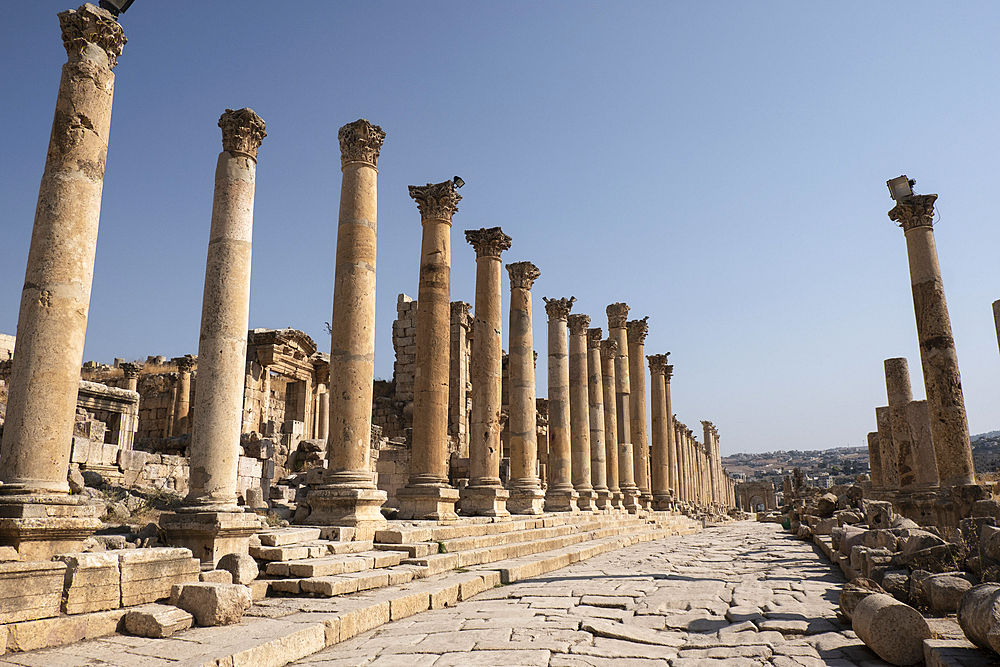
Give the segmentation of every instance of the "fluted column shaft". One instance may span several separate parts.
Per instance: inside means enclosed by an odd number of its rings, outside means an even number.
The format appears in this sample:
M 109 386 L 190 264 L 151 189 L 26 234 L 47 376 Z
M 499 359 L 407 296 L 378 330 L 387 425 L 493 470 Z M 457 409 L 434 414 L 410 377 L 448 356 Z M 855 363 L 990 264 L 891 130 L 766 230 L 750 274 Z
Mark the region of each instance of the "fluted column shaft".
M 568 344 L 567 333 L 567 320 L 574 298 L 545 299 L 548 318 L 548 404 L 549 438 L 548 473 L 550 482 L 546 493 L 545 506 L 546 511 L 578 511 L 577 494 L 572 483 L 572 466 L 571 447 Z
M 906 196 L 888 214 L 904 228 L 926 397 L 930 415 L 933 445 L 941 484 L 945 486 L 975 484 L 975 474 L 966 412 L 956 351 L 933 234 L 934 203 L 938 195 Z
M 590 323 L 590 317 L 583 314 L 573 314 L 568 316 L 569 337 L 569 379 L 571 435 L 572 471 L 573 485 L 578 494 L 578 506 L 581 511 L 591 511 L 595 509 L 595 495 L 591 482 L 591 451 L 590 434 L 587 329 Z
M 618 443 L 617 438 L 618 429 L 617 422 L 615 360 L 617 356 L 617 343 L 611 339 L 601 341 L 600 352 L 602 371 L 603 405 L 605 436 L 605 447 L 607 463 L 607 481 L 613 509 L 624 509 L 623 500 L 619 480 Z
M 596 497 L 596 507 L 600 510 L 611 509 L 611 496 L 608 486 L 604 409 L 602 363 L 601 356 L 602 328 L 592 328 L 587 330 L 587 354 L 590 442 L 590 459 L 591 481 Z

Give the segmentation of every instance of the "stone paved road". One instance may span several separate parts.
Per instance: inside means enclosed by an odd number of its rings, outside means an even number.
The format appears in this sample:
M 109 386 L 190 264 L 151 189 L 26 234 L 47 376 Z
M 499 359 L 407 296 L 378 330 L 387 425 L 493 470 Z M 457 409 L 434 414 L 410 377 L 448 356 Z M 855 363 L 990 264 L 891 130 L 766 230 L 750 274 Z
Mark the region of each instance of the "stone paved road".
M 451 608 L 427 612 L 383 626 L 294 663 L 300 667 L 445 667 L 498 666 L 573 667 L 697 667 L 803 666 L 873 667 L 887 664 L 876 657 L 836 615 L 842 577 L 814 546 L 783 533 L 778 525 L 742 522 L 604 554 L 538 578 L 494 589 Z

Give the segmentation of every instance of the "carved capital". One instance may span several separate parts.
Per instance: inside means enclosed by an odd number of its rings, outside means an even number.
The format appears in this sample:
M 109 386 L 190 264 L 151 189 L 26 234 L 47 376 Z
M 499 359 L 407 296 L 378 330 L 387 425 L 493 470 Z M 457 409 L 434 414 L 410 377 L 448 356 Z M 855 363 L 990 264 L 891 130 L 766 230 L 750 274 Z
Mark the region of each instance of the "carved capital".
M 409 194 L 417 203 L 422 220 L 437 219 L 451 221 L 453 214 L 458 211 L 457 204 L 462 198 L 458 193 L 457 187 L 453 181 L 447 181 L 437 184 L 428 184 L 424 186 L 408 186 Z
M 668 385 L 670 381 L 673 373 L 674 366 L 668 364 L 665 368 L 665 380 Z
M 599 349 L 603 338 L 603 333 L 602 328 L 599 327 L 595 328 L 591 328 L 587 330 L 587 345 L 588 349 L 593 348 Z
M 352 162 L 364 162 L 376 167 L 380 149 L 385 137 L 385 133 L 380 126 L 374 125 L 365 119 L 359 119 L 340 128 L 338 136 L 342 154 L 342 166 Z
M 647 358 L 651 374 L 665 374 L 669 353 L 664 354 L 647 355 Z
M 602 340 L 600 344 L 601 355 L 602 359 L 615 359 L 618 355 L 618 344 L 616 340 L 612 339 Z
M 492 228 L 483 228 L 475 230 L 465 230 L 466 241 L 475 248 L 477 258 L 486 257 L 499 258 L 501 253 L 511 247 L 511 237 L 502 232 L 501 227 L 494 227 Z
M 533 263 L 524 261 L 505 265 L 509 275 L 511 289 L 517 288 L 529 290 L 532 288 L 534 282 L 540 275 L 540 271 Z
M 258 150 L 266 134 L 264 121 L 251 109 L 244 108 L 239 110 L 227 109 L 220 119 L 218 125 L 222 129 L 223 139 L 223 150 L 235 156 L 243 156 L 248 157 L 256 161 Z
M 65 49 L 71 60 L 80 59 L 87 45 L 92 44 L 104 50 L 107 55 L 110 69 L 114 68 L 127 40 L 121 27 L 111 13 L 90 3 L 86 3 L 76 10 L 68 10 L 58 14 Z
M 630 309 L 626 303 L 618 302 L 607 306 L 606 311 L 609 322 L 609 329 L 625 328 L 627 316 Z
M 462 301 L 455 301 L 450 303 L 452 321 L 458 320 L 457 321 L 464 326 L 468 326 L 469 322 L 471 305 L 469 303 Z
M 173 359 L 172 361 L 177 365 L 180 372 L 185 373 L 183 372 L 189 373 L 193 370 L 198 359 L 192 355 L 185 355 L 185 356 Z
M 634 320 L 626 322 L 627 332 L 627 339 L 630 344 L 643 344 L 648 334 L 648 316 L 638 320 Z
M 551 299 L 543 297 L 546 312 L 550 319 L 567 319 L 573 304 L 576 301 L 575 297 L 555 299 Z
M 589 327 L 591 319 L 588 315 L 582 314 L 572 314 L 567 317 L 570 335 L 586 335 L 587 329 Z
M 898 201 L 895 207 L 888 212 L 889 219 L 899 223 L 905 232 L 917 227 L 933 227 L 934 205 L 938 195 L 934 194 L 914 195 Z
M 123 362 L 119 366 L 123 372 L 125 379 L 134 379 L 139 377 L 140 373 L 144 366 L 142 363 Z

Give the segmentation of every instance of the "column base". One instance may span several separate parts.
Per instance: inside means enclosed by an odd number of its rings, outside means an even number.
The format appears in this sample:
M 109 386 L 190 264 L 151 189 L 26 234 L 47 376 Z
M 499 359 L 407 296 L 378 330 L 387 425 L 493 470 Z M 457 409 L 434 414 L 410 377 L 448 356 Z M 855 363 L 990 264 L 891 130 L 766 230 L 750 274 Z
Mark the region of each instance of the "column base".
M 672 499 L 669 492 L 654 492 L 652 496 L 652 506 L 655 511 L 670 511 L 672 508 Z
M 539 488 L 529 488 L 522 487 L 509 489 L 510 496 L 507 502 L 507 508 L 512 514 L 523 515 L 539 515 L 543 513 L 545 496 L 544 492 Z
M 405 520 L 429 520 L 447 523 L 455 522 L 458 518 L 454 508 L 460 496 L 459 491 L 450 486 L 428 486 L 416 485 L 405 487 L 396 492 L 396 498 L 399 504 L 398 518 Z
M 573 489 L 557 489 L 550 487 L 545 494 L 544 505 L 544 511 L 549 512 L 570 512 L 575 513 L 580 511 L 577 505 L 578 493 Z
M 608 489 L 595 489 L 596 497 L 596 507 L 598 511 L 608 511 L 612 509 L 611 499 L 612 495 Z
M 256 514 L 231 511 L 181 511 L 163 514 L 160 518 L 160 526 L 169 545 L 187 548 L 205 565 L 215 566 L 222 557 L 231 553 L 248 554 L 250 536 L 261 530 L 261 521 Z
M 631 514 L 636 514 L 643 510 L 639 501 L 640 493 L 637 488 L 626 488 L 622 489 L 623 503 L 623 509 Z
M 357 530 L 355 539 L 372 539 L 376 530 L 383 528 L 388 524 L 380 509 L 388 497 L 385 491 L 367 488 L 344 488 L 333 486 L 322 486 L 308 490 L 307 499 L 311 512 L 306 521 L 311 525 L 340 526 L 353 527 Z
M 472 516 L 485 516 L 503 519 L 510 519 L 510 513 L 506 506 L 510 493 L 502 487 L 486 486 L 467 486 L 460 490 L 461 510 L 463 515 Z
M 623 495 L 620 490 L 611 491 L 611 505 L 613 510 L 624 510 Z
M 651 509 L 652 507 L 653 497 L 651 493 L 647 491 L 640 491 L 639 502 L 643 509 Z
M 590 488 L 577 490 L 578 496 L 577 505 L 580 511 L 592 512 L 596 510 L 596 501 L 597 495 L 595 491 Z
M 15 495 L 0 497 L 0 546 L 12 546 L 17 550 L 21 561 L 49 561 L 55 554 L 80 552 L 84 541 L 103 525 L 96 515 L 94 506 L 82 504 L 75 498 L 65 495 L 34 495 Z

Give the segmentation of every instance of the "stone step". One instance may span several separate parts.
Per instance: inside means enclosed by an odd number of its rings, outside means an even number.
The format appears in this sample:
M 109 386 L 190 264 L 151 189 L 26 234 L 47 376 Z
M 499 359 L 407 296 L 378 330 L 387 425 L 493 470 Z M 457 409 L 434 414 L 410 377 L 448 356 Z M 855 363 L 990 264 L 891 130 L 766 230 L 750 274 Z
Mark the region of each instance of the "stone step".
M 257 533 L 257 536 L 263 546 L 273 547 L 277 547 L 318 540 L 321 535 L 321 529 L 314 528 L 290 527 L 288 528 L 272 529 Z
M 268 563 L 265 570 L 268 576 L 283 577 L 287 576 L 301 578 L 324 576 L 390 567 L 400 564 L 409 555 L 404 551 L 395 551 L 374 550 L 351 554 L 331 556 L 322 558 L 306 559 L 290 561 L 276 561 Z
M 409 544 L 374 544 L 374 548 L 382 550 L 405 551 L 410 558 L 417 558 L 439 552 L 440 548 L 439 543 L 433 542 L 418 542 Z
M 373 549 L 372 541 L 340 542 L 321 540 L 316 540 L 281 546 L 270 546 L 250 547 L 250 555 L 258 560 L 269 561 L 284 561 L 323 558 L 332 554 L 341 555 L 369 551 Z

